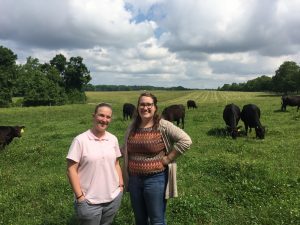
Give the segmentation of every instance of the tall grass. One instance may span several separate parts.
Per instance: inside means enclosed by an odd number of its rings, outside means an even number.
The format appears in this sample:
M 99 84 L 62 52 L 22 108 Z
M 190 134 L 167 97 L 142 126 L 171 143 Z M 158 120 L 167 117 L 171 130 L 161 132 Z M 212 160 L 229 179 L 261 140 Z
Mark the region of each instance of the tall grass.
M 250 93 L 199 91 L 153 91 L 158 98 L 160 112 L 165 106 L 175 103 L 185 104 L 188 99 L 197 101 L 198 109 L 186 110 L 186 121 L 185 130 L 192 138 L 193 144 L 190 150 L 178 160 L 178 179 L 179 197 L 168 201 L 167 220 L 169 225 L 220 224 L 300 224 L 300 157 L 299 150 L 300 138 L 299 127 L 300 113 L 294 108 L 288 107 L 286 112 L 280 112 L 280 97 L 264 93 Z M 0 152 L 0 225 L 77 224 L 74 217 L 72 192 L 66 177 L 66 163 L 65 158 L 72 139 L 78 134 L 90 128 L 93 110 L 96 103 L 103 102 L 111 103 L 114 111 L 113 120 L 109 130 L 118 137 L 120 144 L 123 144 L 124 132 L 130 122 L 122 119 L 122 106 L 124 102 L 136 103 L 139 92 L 88 92 L 88 104 L 51 107 L 37 107 L 0 109 L 0 125 L 26 125 L 24 136 L 15 140 L 4 150 Z M 267 128 L 266 139 L 256 140 L 254 131 L 247 136 L 240 136 L 235 141 L 224 133 L 225 124 L 222 118 L 222 112 L 225 105 L 232 102 L 240 106 L 250 103 L 257 104 L 262 110 L 261 121 Z M 129 198 L 127 193 L 123 198 L 121 207 L 113 225 L 134 225 Z

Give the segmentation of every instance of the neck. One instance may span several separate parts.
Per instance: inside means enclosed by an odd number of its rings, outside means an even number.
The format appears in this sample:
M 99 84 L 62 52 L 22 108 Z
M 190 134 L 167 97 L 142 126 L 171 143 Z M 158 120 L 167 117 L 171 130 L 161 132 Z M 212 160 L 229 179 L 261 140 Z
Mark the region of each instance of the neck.
M 94 128 L 92 128 L 91 131 L 96 137 L 101 138 L 103 135 L 104 137 L 105 131 L 106 130 L 100 131 Z
M 145 119 L 141 121 L 140 127 L 143 128 L 148 128 L 153 126 L 154 124 L 153 118 L 149 119 Z

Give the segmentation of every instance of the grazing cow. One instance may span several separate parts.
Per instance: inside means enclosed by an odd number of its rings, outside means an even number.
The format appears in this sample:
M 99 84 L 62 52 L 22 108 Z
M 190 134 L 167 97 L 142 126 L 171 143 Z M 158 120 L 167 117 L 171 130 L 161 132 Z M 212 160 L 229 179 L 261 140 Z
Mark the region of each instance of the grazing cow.
M 238 128 L 237 126 L 240 119 L 240 109 L 237 105 L 233 104 L 230 104 L 226 105 L 223 111 L 223 118 L 227 126 L 227 129 L 228 131 L 231 135 L 233 139 L 237 139 L 236 138 L 238 135 Z
M 261 139 L 264 139 L 265 133 L 265 129 L 260 122 L 260 110 L 256 105 L 252 104 L 246 104 L 248 105 L 244 105 L 241 114 L 241 120 L 244 122 L 246 134 L 247 136 L 248 128 L 249 127 L 250 127 L 250 131 L 251 133 L 251 128 L 255 128 L 256 136 L 257 137 Z
M 12 140 L 16 137 L 21 137 L 21 135 L 24 131 L 25 126 L 0 126 L 0 149 L 6 148 L 5 147 L 5 146 L 10 144 Z
M 286 107 L 287 105 L 292 106 L 297 106 L 297 112 L 298 112 L 300 105 L 300 96 L 282 96 L 282 105 L 281 109 L 282 111 L 286 111 Z
M 192 109 L 197 108 L 197 106 L 194 100 L 188 100 L 187 103 L 187 108 L 189 109 L 190 108 L 194 108 Z
M 175 121 L 177 122 L 177 125 L 178 127 L 181 119 L 182 129 L 184 129 L 184 123 L 185 113 L 185 109 L 184 105 L 180 104 L 178 105 L 171 105 L 165 108 L 162 113 L 162 118 L 166 119 L 167 120 L 172 122 Z
M 123 108 L 123 118 L 124 120 L 128 120 L 130 118 L 131 120 L 134 115 L 136 110 L 136 108 L 133 104 L 129 103 L 124 103 Z

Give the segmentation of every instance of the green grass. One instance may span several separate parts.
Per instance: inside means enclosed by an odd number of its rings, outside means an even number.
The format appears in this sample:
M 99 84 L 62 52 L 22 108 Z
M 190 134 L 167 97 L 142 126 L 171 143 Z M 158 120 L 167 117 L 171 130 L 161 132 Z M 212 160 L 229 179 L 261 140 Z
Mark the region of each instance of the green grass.
M 193 144 L 190 150 L 178 160 L 178 181 L 179 197 L 168 201 L 167 222 L 172 225 L 216 224 L 220 225 L 245 224 L 300 224 L 300 156 L 299 152 L 300 134 L 300 112 L 296 112 L 296 108 L 288 107 L 286 112 L 280 112 L 280 97 L 266 93 L 251 93 L 200 91 L 153 91 L 158 98 L 160 112 L 165 106 L 175 103 L 186 104 L 187 99 L 195 99 L 199 108 L 187 110 L 185 130 L 192 138 Z M 66 176 L 66 163 L 65 158 L 70 144 L 73 138 L 90 127 L 95 104 L 101 102 L 111 102 L 114 111 L 113 120 L 109 130 L 116 135 L 122 145 L 125 130 L 129 122 L 122 119 L 122 106 L 124 102 L 136 103 L 139 92 L 87 92 L 88 104 L 51 107 L 8 108 L 0 110 L 0 125 L 26 125 L 25 132 L 22 138 L 16 139 L 4 150 L 0 152 L 0 225 L 76 224 L 73 208 L 73 195 Z M 248 137 L 242 136 L 235 141 L 223 133 L 225 124 L 221 116 L 225 105 L 232 102 L 241 107 L 245 104 L 254 103 L 261 107 L 261 123 L 267 127 L 266 140 L 256 140 L 254 130 Z M 128 193 L 123 198 L 121 207 L 113 225 L 134 225 Z

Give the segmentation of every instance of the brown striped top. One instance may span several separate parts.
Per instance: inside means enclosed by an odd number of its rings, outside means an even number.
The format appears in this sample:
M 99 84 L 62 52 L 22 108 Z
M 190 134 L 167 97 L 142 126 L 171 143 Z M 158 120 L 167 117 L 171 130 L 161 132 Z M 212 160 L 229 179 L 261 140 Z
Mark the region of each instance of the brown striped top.
M 162 172 L 165 168 L 162 163 L 162 158 L 165 154 L 165 146 L 160 132 L 151 128 L 140 128 L 135 132 L 131 133 L 128 139 L 128 170 L 131 175 L 148 175 L 157 173 Z

